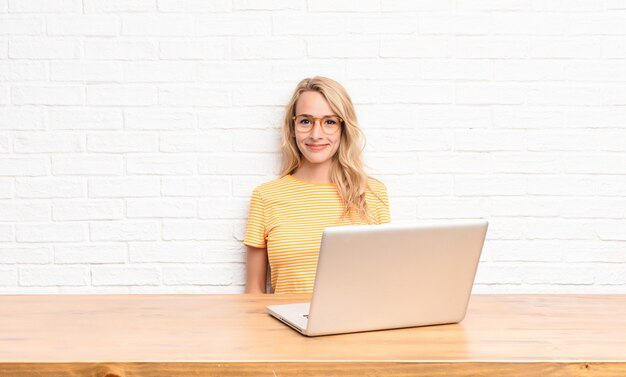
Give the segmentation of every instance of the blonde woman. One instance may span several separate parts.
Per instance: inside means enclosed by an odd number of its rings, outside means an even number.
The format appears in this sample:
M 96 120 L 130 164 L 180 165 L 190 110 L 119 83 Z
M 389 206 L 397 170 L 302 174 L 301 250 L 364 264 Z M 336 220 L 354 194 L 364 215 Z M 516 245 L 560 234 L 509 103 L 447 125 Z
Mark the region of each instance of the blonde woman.
M 355 224 L 381 224 L 390 222 L 387 192 L 384 184 L 364 174 L 362 158 L 362 135 L 351 99 L 345 89 L 336 81 L 323 77 L 315 77 L 301 80 L 286 108 L 282 132 L 282 144 L 283 164 L 281 178 L 261 185 L 254 190 L 251 197 L 247 229 L 244 243 L 247 247 L 246 293 L 265 293 L 268 265 L 271 273 L 271 288 L 274 293 L 312 292 L 322 233 L 326 227 Z

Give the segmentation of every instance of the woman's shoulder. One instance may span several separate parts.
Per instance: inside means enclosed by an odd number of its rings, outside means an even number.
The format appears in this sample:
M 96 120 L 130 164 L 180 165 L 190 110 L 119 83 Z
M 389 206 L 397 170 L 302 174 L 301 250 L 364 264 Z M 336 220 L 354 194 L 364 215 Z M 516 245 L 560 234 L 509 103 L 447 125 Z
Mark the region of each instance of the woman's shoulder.
M 252 192 L 257 193 L 263 196 L 271 195 L 275 193 L 279 190 L 285 187 L 289 182 L 289 176 L 288 175 L 263 183 L 257 186 Z
M 386 192 L 386 188 L 385 184 L 381 181 L 373 177 L 369 176 L 368 177 L 368 185 L 371 191 L 378 193 Z

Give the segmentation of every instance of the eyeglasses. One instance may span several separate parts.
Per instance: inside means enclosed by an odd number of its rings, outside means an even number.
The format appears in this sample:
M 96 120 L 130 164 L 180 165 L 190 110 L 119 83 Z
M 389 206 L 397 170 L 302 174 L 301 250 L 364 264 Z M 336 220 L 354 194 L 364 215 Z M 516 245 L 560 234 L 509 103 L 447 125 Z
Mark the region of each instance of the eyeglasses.
M 322 130 L 325 134 L 330 135 L 335 134 L 340 128 L 343 119 L 338 116 L 334 115 L 325 116 L 319 118 L 308 115 L 297 115 L 292 118 L 295 122 L 295 127 L 296 131 L 305 133 L 310 132 L 313 128 L 317 120 L 319 119 Z

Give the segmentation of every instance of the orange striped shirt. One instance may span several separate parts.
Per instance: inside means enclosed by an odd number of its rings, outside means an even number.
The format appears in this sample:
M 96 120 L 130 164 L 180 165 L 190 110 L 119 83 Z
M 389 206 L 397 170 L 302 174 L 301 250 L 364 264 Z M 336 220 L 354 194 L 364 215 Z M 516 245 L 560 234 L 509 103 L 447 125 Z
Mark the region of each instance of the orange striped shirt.
M 358 219 L 342 218 L 343 205 L 335 184 L 319 184 L 302 181 L 289 174 L 279 179 L 260 185 L 253 191 L 250 203 L 247 229 L 244 244 L 248 246 L 267 249 L 271 275 L 271 285 L 274 293 L 311 292 L 313 287 L 322 233 L 325 227 L 355 224 L 364 224 L 364 220 Z M 390 223 L 390 218 L 387 192 L 384 184 L 372 178 L 368 178 L 369 190 L 365 193 L 370 223 L 377 224 Z

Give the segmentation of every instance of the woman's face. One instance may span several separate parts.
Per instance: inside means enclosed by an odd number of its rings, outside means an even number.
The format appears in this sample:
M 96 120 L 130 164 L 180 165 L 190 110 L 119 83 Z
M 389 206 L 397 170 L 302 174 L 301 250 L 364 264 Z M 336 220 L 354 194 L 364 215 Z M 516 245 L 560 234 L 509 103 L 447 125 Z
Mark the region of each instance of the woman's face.
M 322 127 L 320 119 L 314 121 L 312 128 L 307 132 L 299 131 L 297 123 L 295 129 L 295 135 L 297 146 L 307 162 L 314 164 L 330 164 L 334 155 L 338 150 L 341 138 L 341 125 L 335 133 L 329 134 L 325 133 Z M 322 94 L 315 91 L 307 91 L 302 93 L 296 103 L 295 110 L 295 115 L 307 115 L 316 118 L 337 115 L 332 109 Z

